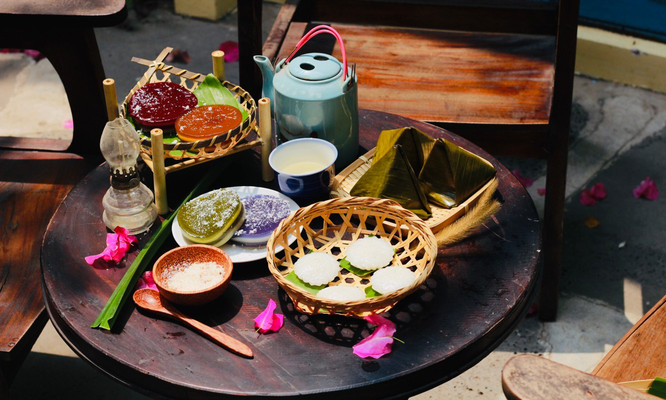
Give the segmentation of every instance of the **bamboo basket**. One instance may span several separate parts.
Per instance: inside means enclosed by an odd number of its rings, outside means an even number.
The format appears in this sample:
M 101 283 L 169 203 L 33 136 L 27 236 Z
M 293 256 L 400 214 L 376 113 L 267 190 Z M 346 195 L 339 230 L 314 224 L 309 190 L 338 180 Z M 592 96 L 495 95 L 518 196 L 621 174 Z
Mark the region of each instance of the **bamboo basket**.
M 212 54 L 213 74 L 234 94 L 240 105 L 248 112 L 248 117 L 239 126 L 213 138 L 191 142 L 176 141 L 172 143 L 165 143 L 161 129 L 153 129 L 150 133 L 144 132 L 141 136 L 141 158 L 154 173 L 155 200 L 160 215 L 168 212 L 166 197 L 166 174 L 259 146 L 262 152 L 262 179 L 269 182 L 273 177 L 267 160 L 271 149 L 272 128 L 270 121 L 270 101 L 266 98 L 259 100 L 259 113 L 254 100 L 243 88 L 224 80 L 224 52 L 214 50 Z M 153 60 L 149 60 L 133 57 L 132 61 L 148 67 L 142 77 L 129 92 L 120 107 L 117 103 L 114 79 L 105 79 L 103 83 L 109 120 L 119 117 L 127 118 L 129 100 L 136 91 L 147 83 L 169 81 L 179 84 L 193 92 L 206 77 L 202 74 L 193 72 L 165 64 L 164 60 L 174 48 L 167 47 Z M 257 124 L 257 113 L 261 121 Z
M 250 142 L 243 143 L 250 133 L 256 130 L 256 105 L 254 99 L 241 87 L 224 80 L 224 77 L 218 77 L 224 86 L 230 90 L 248 114 L 248 118 L 237 127 L 223 134 L 210 139 L 191 142 L 176 141 L 172 143 L 163 143 L 164 154 L 165 158 L 176 160 L 203 160 L 219 158 L 227 154 L 232 150 L 240 151 L 257 145 L 261 143 L 260 138 Z M 154 60 L 149 60 L 133 57 L 132 61 L 149 67 L 143 76 L 129 92 L 120 107 L 120 115 L 125 118 L 129 115 L 127 108 L 130 99 L 135 92 L 147 83 L 169 81 L 179 84 L 189 90 L 194 91 L 205 78 L 204 74 L 192 72 L 165 64 L 163 60 L 171 52 L 172 48 L 167 48 Z M 152 141 L 148 132 L 141 136 L 142 152 L 142 158 L 149 163 L 153 156 Z M 191 163 L 181 163 L 170 169 L 179 169 Z
M 460 205 L 447 209 L 430 203 L 430 207 L 433 215 L 424 222 L 433 232 L 437 232 L 451 224 L 463 216 L 478 203 L 479 198 L 484 194 L 487 189 L 493 185 L 495 178 L 493 178 L 479 189 Z M 371 166 L 376 148 L 373 148 L 358 159 L 348 166 L 335 177 L 332 183 L 330 197 L 335 198 L 342 198 L 351 196 L 350 193 L 356 183 L 368 170 Z
M 335 314 L 347 316 L 362 317 L 387 311 L 399 301 L 419 288 L 425 281 L 432 271 L 437 253 L 437 244 L 433 233 L 420 218 L 391 200 L 362 197 L 347 197 L 327 200 L 299 209 L 280 223 L 267 243 L 267 259 L 270 272 L 292 300 L 296 309 L 307 314 Z M 347 247 L 354 241 L 370 234 L 389 240 L 396 252 L 391 265 L 407 267 L 415 272 L 416 278 L 413 284 L 392 293 L 355 301 L 342 302 L 320 298 L 286 278 L 299 258 L 312 251 L 329 253 L 339 260 L 343 258 Z M 370 286 L 369 277 L 361 277 L 341 268 L 338 277 L 328 285 L 350 285 L 364 290 Z M 293 237 L 297 237 L 292 244 L 288 244 Z M 280 245 L 285 251 L 279 251 Z

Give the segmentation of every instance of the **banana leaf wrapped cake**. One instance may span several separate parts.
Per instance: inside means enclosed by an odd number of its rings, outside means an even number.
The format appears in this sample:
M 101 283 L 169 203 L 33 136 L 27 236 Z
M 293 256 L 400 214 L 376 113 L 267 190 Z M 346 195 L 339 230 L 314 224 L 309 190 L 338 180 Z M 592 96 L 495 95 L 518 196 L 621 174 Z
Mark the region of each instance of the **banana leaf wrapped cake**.
M 413 127 L 382 131 L 379 138 L 371 166 L 358 180 L 349 193 L 354 196 L 385 198 L 393 200 L 412 211 L 423 219 L 427 219 L 432 215 L 429 203 L 448 209 L 459 205 L 476 192 L 495 176 L 496 171 L 488 161 L 444 139 L 434 139 Z

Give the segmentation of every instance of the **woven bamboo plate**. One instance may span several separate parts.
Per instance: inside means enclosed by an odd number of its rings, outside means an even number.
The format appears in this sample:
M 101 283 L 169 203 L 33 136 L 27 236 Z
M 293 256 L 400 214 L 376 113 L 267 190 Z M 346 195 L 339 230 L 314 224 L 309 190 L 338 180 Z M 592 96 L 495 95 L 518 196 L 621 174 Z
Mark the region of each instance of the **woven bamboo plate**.
M 248 117 L 238 126 L 225 133 L 212 138 L 193 142 L 184 142 L 179 140 L 169 143 L 165 142 L 163 148 L 167 151 L 166 155 L 172 158 L 196 158 L 203 157 L 214 158 L 222 155 L 242 141 L 255 128 L 256 106 L 254 99 L 241 87 L 225 80 L 221 83 L 232 92 L 240 104 L 248 113 Z M 169 81 L 179 84 L 189 90 L 194 91 L 205 78 L 203 74 L 192 72 L 165 64 L 162 60 L 172 49 L 167 48 L 154 60 L 146 60 L 136 57 L 132 58 L 133 62 L 148 66 L 147 70 L 142 77 L 126 96 L 121 106 L 120 112 L 122 117 L 127 117 L 129 100 L 136 91 L 147 83 Z M 151 143 L 149 131 L 141 135 L 141 143 L 144 151 L 151 153 Z
M 423 284 L 432 271 L 437 253 L 436 240 L 432 232 L 420 218 L 391 200 L 362 197 L 347 197 L 327 200 L 299 209 L 281 222 L 267 243 L 267 259 L 270 272 L 292 300 L 296 309 L 307 314 L 334 314 L 359 317 L 385 312 L 390 309 L 400 300 L 417 289 Z M 354 241 L 370 234 L 389 240 L 396 252 L 391 265 L 409 267 L 416 275 L 415 283 L 392 293 L 355 301 L 344 302 L 324 299 L 287 279 L 297 260 L 312 251 L 325 252 L 333 255 L 339 260 L 343 258 L 347 247 Z M 338 277 L 328 285 L 346 285 L 355 286 L 364 290 L 370 286 L 368 277 L 363 278 L 341 268 Z M 297 238 L 293 243 L 289 243 L 290 236 Z M 275 251 L 282 245 L 284 252 Z
M 372 164 L 375 148 L 373 148 L 355 161 L 338 174 L 333 181 L 330 196 L 334 198 L 342 198 L 351 196 L 350 193 L 357 181 L 365 174 Z M 433 232 L 437 232 L 455 221 L 477 204 L 479 198 L 491 185 L 494 179 L 492 179 L 470 196 L 467 200 L 458 206 L 448 209 L 430 203 L 432 216 L 424 222 Z M 490 164 L 485 158 L 483 161 Z

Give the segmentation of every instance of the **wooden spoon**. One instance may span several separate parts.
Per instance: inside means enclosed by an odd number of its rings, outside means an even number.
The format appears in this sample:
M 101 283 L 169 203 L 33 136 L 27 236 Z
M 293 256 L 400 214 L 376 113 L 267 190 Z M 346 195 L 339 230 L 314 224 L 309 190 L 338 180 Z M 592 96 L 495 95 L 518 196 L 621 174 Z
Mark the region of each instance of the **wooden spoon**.
M 251 358 L 253 357 L 253 352 L 247 345 L 236 339 L 220 331 L 210 327 L 202 323 L 197 320 L 186 316 L 172 305 L 165 299 L 160 296 L 159 292 L 151 289 L 139 289 L 134 292 L 133 298 L 135 303 L 141 308 L 166 315 L 167 315 L 188 325 L 213 341 L 238 354 Z

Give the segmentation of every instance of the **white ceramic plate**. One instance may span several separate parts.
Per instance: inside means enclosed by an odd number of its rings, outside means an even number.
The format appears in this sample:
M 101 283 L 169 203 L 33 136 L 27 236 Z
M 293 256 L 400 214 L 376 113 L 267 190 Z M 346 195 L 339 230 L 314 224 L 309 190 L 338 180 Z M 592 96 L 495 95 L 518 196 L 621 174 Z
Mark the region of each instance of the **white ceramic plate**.
M 233 263 L 241 263 L 259 260 L 266 257 L 267 251 L 266 246 L 252 247 L 236 244 L 232 242 L 228 242 L 220 247 L 230 256 Z M 252 186 L 237 186 L 228 188 L 236 191 L 241 198 L 257 195 L 269 195 L 278 197 L 288 202 L 290 211 L 293 212 L 299 209 L 298 204 L 288 197 L 283 194 L 273 190 L 265 188 Z M 196 243 L 188 241 L 183 235 L 181 228 L 178 223 L 177 218 L 175 218 L 172 224 L 172 234 L 176 242 L 180 247 Z M 290 244 L 297 238 L 290 237 Z M 277 251 L 282 250 L 278 246 Z

